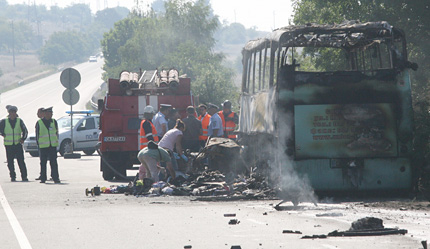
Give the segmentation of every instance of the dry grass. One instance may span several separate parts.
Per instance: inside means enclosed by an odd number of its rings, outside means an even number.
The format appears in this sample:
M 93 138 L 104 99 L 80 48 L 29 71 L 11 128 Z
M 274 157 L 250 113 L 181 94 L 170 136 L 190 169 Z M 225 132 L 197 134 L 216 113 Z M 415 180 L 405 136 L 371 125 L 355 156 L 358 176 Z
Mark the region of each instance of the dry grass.
M 3 74 L 0 78 L 0 92 L 2 92 L 18 85 L 18 82 L 23 81 L 25 84 L 34 79 L 34 76 L 44 72 L 55 70 L 55 68 L 51 66 L 47 65 L 41 65 L 38 59 L 36 54 L 33 52 L 26 53 L 20 53 L 15 55 L 15 67 L 13 67 L 13 57 L 11 53 L 4 53 L 0 54 L 0 67 L 3 73 Z

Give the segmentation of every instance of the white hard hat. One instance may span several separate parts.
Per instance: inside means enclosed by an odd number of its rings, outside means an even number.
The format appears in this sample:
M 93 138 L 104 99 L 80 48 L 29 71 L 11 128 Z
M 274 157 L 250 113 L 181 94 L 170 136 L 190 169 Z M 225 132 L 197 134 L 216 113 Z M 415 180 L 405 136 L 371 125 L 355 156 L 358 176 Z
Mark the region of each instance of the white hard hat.
M 144 113 L 154 113 L 154 108 L 151 106 L 149 105 L 144 108 Z

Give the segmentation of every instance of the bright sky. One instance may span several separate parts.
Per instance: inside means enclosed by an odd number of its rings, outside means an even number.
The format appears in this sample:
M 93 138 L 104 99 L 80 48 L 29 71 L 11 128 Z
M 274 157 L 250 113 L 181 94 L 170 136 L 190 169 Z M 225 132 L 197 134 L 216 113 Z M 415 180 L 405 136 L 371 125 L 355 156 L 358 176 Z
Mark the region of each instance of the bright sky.
M 247 29 L 254 26 L 259 30 L 266 31 L 270 31 L 275 28 L 287 26 L 293 10 L 291 0 L 215 0 L 211 0 L 212 7 L 216 15 L 219 15 L 221 21 L 225 20 L 229 23 L 236 22 L 234 21 L 244 24 Z M 131 9 L 131 8 L 135 6 L 136 0 L 54 0 L 7 0 L 9 4 L 35 4 L 43 4 L 47 6 L 56 5 L 63 7 L 70 5 L 73 3 L 82 3 L 89 4 L 93 12 L 109 7 L 123 6 Z M 153 0 L 138 0 L 143 7 L 151 4 Z

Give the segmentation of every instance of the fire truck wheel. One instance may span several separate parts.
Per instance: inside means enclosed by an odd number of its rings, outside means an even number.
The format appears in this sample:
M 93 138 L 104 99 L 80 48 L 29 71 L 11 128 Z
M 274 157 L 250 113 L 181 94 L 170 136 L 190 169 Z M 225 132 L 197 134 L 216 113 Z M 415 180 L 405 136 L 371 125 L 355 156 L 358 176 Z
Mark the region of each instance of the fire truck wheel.
M 83 152 L 87 155 L 91 155 L 96 151 L 94 150 L 83 150 Z
M 61 156 L 64 156 L 65 153 L 70 151 L 71 147 L 71 141 L 70 139 L 67 139 L 63 140 L 60 146 L 60 148 L 59 152 Z
M 122 175 L 119 175 L 115 174 L 116 179 L 124 179 L 124 177 L 127 177 L 127 169 L 124 167 L 119 167 L 115 169 Z
M 33 157 L 38 157 L 39 156 L 39 152 L 29 152 L 29 154 Z
M 113 180 L 113 179 L 115 175 L 113 171 L 109 169 L 107 169 L 105 168 L 102 173 L 103 177 L 103 179 L 108 181 Z

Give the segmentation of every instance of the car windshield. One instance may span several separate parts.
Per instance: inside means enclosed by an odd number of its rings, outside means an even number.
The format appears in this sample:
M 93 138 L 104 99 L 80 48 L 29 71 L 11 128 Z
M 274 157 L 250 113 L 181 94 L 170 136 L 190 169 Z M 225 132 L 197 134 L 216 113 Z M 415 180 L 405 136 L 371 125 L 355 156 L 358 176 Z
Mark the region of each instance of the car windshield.
M 57 120 L 59 130 L 60 129 L 70 129 L 70 126 L 71 120 L 70 116 L 65 116 L 63 117 L 62 117 Z M 76 125 L 81 118 L 77 117 L 74 117 L 73 120 L 73 126 L 77 126 Z

